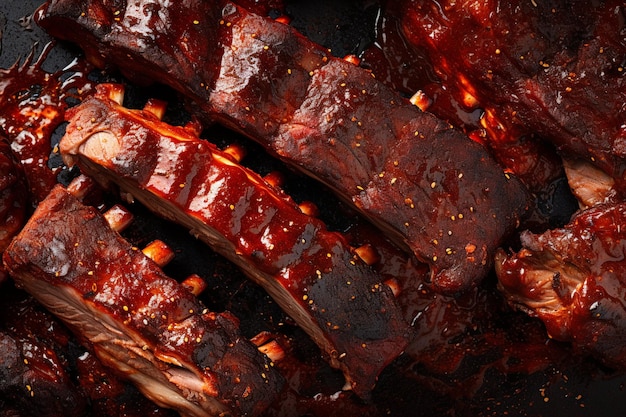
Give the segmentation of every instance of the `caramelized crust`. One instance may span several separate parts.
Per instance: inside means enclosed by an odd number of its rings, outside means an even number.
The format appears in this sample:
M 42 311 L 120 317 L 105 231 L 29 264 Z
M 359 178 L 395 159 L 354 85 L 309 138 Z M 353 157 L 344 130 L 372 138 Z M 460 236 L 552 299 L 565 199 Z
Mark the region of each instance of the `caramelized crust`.
M 515 228 L 526 206 L 526 196 L 517 180 L 506 177 L 484 149 L 430 114 L 423 112 L 374 79 L 370 73 L 346 61 L 332 57 L 327 50 L 311 42 L 287 25 L 255 15 L 229 2 L 196 1 L 195 7 L 164 7 L 147 0 L 120 8 L 96 1 L 57 0 L 48 2 L 38 12 L 37 21 L 53 35 L 79 43 L 91 59 L 101 66 L 116 66 L 133 79 L 145 77 L 171 86 L 195 102 L 196 109 L 206 118 L 218 121 L 247 135 L 290 164 L 323 182 L 360 210 L 392 238 L 432 267 L 431 281 L 438 291 L 453 293 L 473 287 L 486 275 L 492 265 L 492 256 L 505 235 Z M 140 9 L 152 11 L 143 17 L 136 11 Z
M 149 398 L 159 405 L 177 410 L 186 416 L 256 415 L 270 404 L 282 387 L 283 379 L 258 350 L 240 334 L 237 320 L 228 313 L 217 314 L 210 312 L 186 289 L 163 273 L 152 261 L 110 229 L 104 217 L 92 207 L 84 206 L 59 185 L 50 194 L 40 205 L 28 223 L 4 254 L 4 262 L 15 281 L 65 322 L 85 343 L 89 344 L 102 362 L 130 380 Z
M 538 136 L 551 142 L 559 152 L 569 158 L 582 158 L 615 179 L 615 189 L 623 197 L 625 191 L 626 111 L 626 8 L 622 0 L 586 1 L 549 0 L 545 1 L 491 1 L 404 0 L 386 2 L 386 14 L 397 21 L 403 41 L 396 44 L 425 55 L 448 92 L 460 103 L 466 103 L 466 111 L 485 110 L 480 122 L 488 133 L 490 145 L 507 165 L 533 182 L 533 176 L 541 179 L 546 167 L 541 161 L 547 152 L 530 137 Z M 510 154 L 514 148 L 527 148 L 532 159 L 526 164 L 524 154 Z M 455 119 L 458 108 L 439 109 L 442 116 Z
M 260 176 L 236 163 L 213 145 L 190 134 L 186 129 L 165 124 L 148 111 L 126 109 L 118 104 L 122 99 L 116 86 L 102 84 L 98 88 L 98 94 L 70 111 L 66 135 L 61 142 L 61 151 L 70 164 L 77 161 L 82 170 L 105 184 L 112 182 L 157 213 L 190 229 L 192 234 L 232 261 L 270 294 L 276 301 L 319 345 L 332 366 L 342 369 L 351 388 L 361 395 L 366 395 L 373 387 L 379 372 L 402 352 L 411 332 L 390 290 L 375 271 L 357 257 L 341 234 L 328 231 L 322 222 L 301 212 L 298 206 L 284 194 L 265 183 Z

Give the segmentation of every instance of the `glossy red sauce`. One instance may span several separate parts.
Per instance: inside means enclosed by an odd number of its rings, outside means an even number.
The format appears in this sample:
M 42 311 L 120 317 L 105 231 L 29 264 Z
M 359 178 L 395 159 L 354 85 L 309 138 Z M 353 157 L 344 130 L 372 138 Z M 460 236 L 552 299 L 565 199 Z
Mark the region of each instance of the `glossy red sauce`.
M 27 179 L 33 204 L 42 200 L 57 182 L 57 174 L 60 167 L 51 167 L 49 163 L 51 154 L 57 152 L 51 143 L 51 138 L 54 131 L 64 120 L 64 112 L 69 107 L 68 100 L 82 96 L 88 92 L 91 87 L 90 83 L 86 78 L 86 68 L 77 60 L 65 69 L 54 73 L 49 73 L 41 68 L 53 44 L 49 44 L 37 59 L 31 55 L 22 63 L 18 62 L 9 69 L 0 69 L 0 132 L 9 142 L 13 151 L 23 168 Z M 63 75 L 70 75 L 62 79 Z

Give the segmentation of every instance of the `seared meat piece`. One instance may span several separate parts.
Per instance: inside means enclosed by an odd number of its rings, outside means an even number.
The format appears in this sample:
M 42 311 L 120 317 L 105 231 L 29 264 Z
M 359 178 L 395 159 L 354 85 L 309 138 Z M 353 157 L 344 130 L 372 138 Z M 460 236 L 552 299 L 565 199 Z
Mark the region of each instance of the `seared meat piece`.
M 503 250 L 497 254 L 496 269 L 500 286 L 510 304 L 542 320 L 552 338 L 573 343 L 576 348 L 586 353 L 592 353 L 611 367 L 626 369 L 626 278 L 625 272 L 626 238 L 626 203 L 611 205 L 601 204 L 579 213 L 564 228 L 551 230 L 539 235 L 526 232 L 521 235 L 523 248 L 519 252 L 507 255 Z
M 465 103 L 470 109 L 481 108 L 485 111 L 481 121 L 489 134 L 492 148 L 505 160 L 510 149 L 524 147 L 518 138 L 535 134 L 548 139 L 566 156 L 577 156 L 594 164 L 616 180 L 615 188 L 623 195 L 626 190 L 624 171 L 626 128 L 626 9 L 622 0 L 588 1 L 570 0 L 491 2 L 469 0 L 461 1 L 406 0 L 387 2 L 387 14 L 397 20 L 407 45 L 412 45 L 416 54 L 424 54 L 430 61 L 440 81 L 456 98 L 458 103 Z M 513 159 L 511 163 L 525 169 L 535 169 L 532 165 L 526 167 Z M 541 152 L 533 158 L 540 163 Z
M 4 251 L 9 244 L 11 240 L 19 231 L 25 222 L 28 214 L 27 206 L 28 202 L 28 194 L 26 185 L 22 170 L 13 156 L 9 146 L 0 135 L 0 254 Z M 6 274 L 2 265 L 0 263 L 0 285 L 6 278 Z
M 85 206 L 59 185 L 39 206 L 23 230 L 4 253 L 4 262 L 16 282 L 64 321 L 96 354 L 100 360 L 137 385 L 144 394 L 158 404 L 190 416 L 256 415 L 269 405 L 282 387 L 283 380 L 257 348 L 240 335 L 237 319 L 227 313 L 211 313 L 188 291 L 175 281 L 165 276 L 156 264 L 110 229 L 104 217 L 92 207 Z
M 309 41 L 288 26 L 250 13 L 231 3 L 201 1 L 168 7 L 149 0 L 129 4 L 124 9 L 97 1 L 57 0 L 49 2 L 39 10 L 36 21 L 53 35 L 79 43 L 93 62 L 102 67 L 116 66 L 132 79 L 149 79 L 170 85 L 194 101 L 198 111 L 251 137 L 287 162 L 330 186 L 343 198 L 353 204 L 397 242 L 413 251 L 419 259 L 430 264 L 433 285 L 440 291 L 451 293 L 467 289 L 482 279 L 492 265 L 492 256 L 505 235 L 515 227 L 526 204 L 526 197 L 517 180 L 507 178 L 484 149 L 430 114 L 424 113 L 374 79 L 370 73 L 343 60 L 331 57 L 326 49 Z
M 69 123 L 60 150 L 70 165 L 77 162 L 83 171 L 105 184 L 112 182 L 157 213 L 190 229 L 192 233 L 233 262 L 270 294 L 283 309 L 312 337 L 333 366 L 343 371 L 351 388 L 360 395 L 367 395 L 374 385 L 379 372 L 404 350 L 411 332 L 389 288 L 381 282 L 381 277 L 355 255 L 341 234 L 328 231 L 321 221 L 303 213 L 298 205 L 281 192 L 270 186 L 257 174 L 235 163 L 229 155 L 183 128 L 168 125 L 154 116 L 163 110 L 151 102 L 144 111 L 121 107 L 122 93 L 119 86 L 100 84 L 96 95 L 68 112 Z

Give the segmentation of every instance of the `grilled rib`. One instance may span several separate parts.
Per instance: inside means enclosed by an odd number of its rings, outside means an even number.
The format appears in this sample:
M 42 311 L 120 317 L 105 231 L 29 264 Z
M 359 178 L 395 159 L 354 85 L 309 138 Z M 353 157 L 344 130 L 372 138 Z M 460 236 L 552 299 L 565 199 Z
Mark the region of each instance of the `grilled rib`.
M 329 231 L 320 220 L 307 215 L 287 196 L 266 184 L 260 176 L 236 163 L 225 153 L 181 127 L 168 125 L 157 118 L 153 106 L 148 110 L 131 110 L 123 107 L 121 86 L 100 84 L 96 95 L 68 112 L 69 124 L 60 145 L 62 153 L 70 165 L 77 162 L 83 171 L 104 184 L 114 183 L 155 212 L 190 229 L 193 234 L 240 267 L 245 273 L 264 288 L 276 301 L 318 344 L 332 366 L 343 370 L 350 387 L 360 395 L 366 395 L 373 387 L 380 371 L 403 351 L 410 335 L 410 326 L 405 321 L 391 291 L 374 271 L 356 256 L 341 234 Z
M 3 260 L 15 281 L 69 326 L 96 354 L 102 362 L 130 380 L 149 398 L 159 405 L 179 411 L 182 415 L 198 417 L 237 415 L 256 415 L 271 403 L 283 386 L 283 379 L 254 345 L 240 335 L 237 319 L 227 313 L 216 314 L 208 311 L 188 290 L 164 274 L 156 264 L 110 229 L 106 220 L 96 209 L 83 205 L 59 184 L 39 206 L 25 227 L 4 253 Z
M 561 155 L 586 161 L 615 180 L 614 189 L 623 197 L 626 187 L 624 183 L 626 123 L 626 70 L 626 8 L 622 0 L 607 0 L 594 2 L 557 0 L 535 1 L 488 2 L 469 0 L 459 1 L 404 0 L 386 2 L 386 14 L 397 21 L 404 42 L 398 44 L 426 55 L 441 81 L 460 103 L 472 103 L 473 108 L 485 109 L 480 123 L 487 129 L 491 146 L 506 159 L 507 147 L 524 146 L 523 142 L 536 135 L 553 143 Z M 518 160 L 511 158 L 509 165 L 526 169 Z M 456 117 L 452 110 L 442 117 Z M 542 155 L 538 154 L 534 160 L 539 163 Z
M 133 80 L 153 80 L 169 85 L 195 102 L 194 107 L 206 118 L 218 121 L 255 139 L 283 160 L 332 187 L 340 197 L 350 202 L 397 242 L 431 266 L 431 281 L 439 291 L 452 293 L 472 287 L 485 276 L 492 264 L 492 256 L 505 235 L 515 228 L 526 205 L 526 196 L 518 182 L 507 177 L 484 149 L 430 114 L 424 113 L 373 78 L 370 73 L 346 61 L 332 57 L 327 50 L 303 37 L 289 26 L 255 15 L 229 2 L 197 1 L 183 5 L 165 4 L 152 0 L 129 3 L 124 7 L 97 1 L 51 0 L 37 12 L 37 22 L 54 36 L 76 42 L 82 46 L 90 60 L 100 67 L 116 67 Z

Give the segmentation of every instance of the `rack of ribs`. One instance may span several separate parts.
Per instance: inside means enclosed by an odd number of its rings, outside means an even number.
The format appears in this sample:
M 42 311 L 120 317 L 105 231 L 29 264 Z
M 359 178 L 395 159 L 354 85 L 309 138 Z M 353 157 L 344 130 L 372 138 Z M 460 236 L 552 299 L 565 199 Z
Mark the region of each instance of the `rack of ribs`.
M 484 113 L 480 122 L 489 134 L 491 147 L 506 157 L 507 147 L 524 146 L 521 140 L 532 142 L 538 137 L 550 141 L 564 158 L 581 159 L 615 180 L 615 189 L 623 197 L 625 190 L 626 108 L 626 9 L 622 0 L 611 0 L 592 2 L 563 0 L 495 2 L 475 1 L 404 0 L 386 2 L 386 15 L 397 23 L 402 39 L 398 44 L 426 57 L 440 81 L 468 111 L 480 108 Z M 455 117 L 454 109 L 443 116 Z M 511 164 L 520 165 L 519 160 L 511 159 Z
M 201 139 L 188 127 L 178 127 L 161 122 L 165 103 L 150 100 L 142 111 L 123 108 L 123 86 L 111 84 L 100 84 L 95 95 L 68 111 L 69 124 L 60 144 L 61 152 L 69 165 L 78 164 L 82 171 L 107 187 L 112 183 L 156 213 L 190 229 L 191 233 L 237 265 L 254 281 L 262 286 L 275 300 L 316 342 L 332 366 L 344 371 L 349 387 L 360 395 L 366 395 L 372 389 L 381 370 L 402 353 L 411 335 L 410 325 L 404 319 L 392 292 L 377 273 L 359 257 L 341 234 L 329 231 L 321 220 L 304 213 L 296 203 L 257 174 L 233 161 L 233 157 L 209 142 Z
M 527 206 L 527 196 L 518 180 L 505 174 L 485 149 L 431 114 L 423 112 L 374 78 L 371 73 L 345 60 L 332 57 L 328 50 L 308 40 L 288 25 L 253 14 L 230 2 L 198 1 L 184 5 L 164 4 L 151 0 L 129 3 L 123 7 L 98 1 L 51 0 L 36 12 L 36 21 L 53 36 L 79 43 L 92 63 L 103 68 L 116 68 L 133 81 L 156 81 L 174 88 L 194 103 L 190 106 L 203 118 L 221 123 L 254 139 L 285 162 L 328 185 L 341 198 L 352 204 L 397 243 L 431 266 L 431 283 L 439 292 L 456 293 L 475 286 L 490 270 L 496 248 L 517 225 Z
M 157 264 L 111 229 L 106 217 L 93 207 L 84 205 L 61 185 L 57 185 L 39 206 L 24 228 L 4 253 L 3 260 L 15 282 L 61 319 L 97 356 L 100 361 L 134 383 L 146 396 L 159 405 L 176 410 L 186 416 L 256 415 L 266 408 L 280 392 L 284 381 L 265 356 L 249 341 L 240 335 L 237 319 L 227 312 L 218 314 L 208 311 L 192 292 L 164 274 Z
M 626 233 L 623 226 L 626 219 L 626 203 L 600 204 L 576 214 L 570 222 L 562 228 L 547 231 L 542 234 L 524 232 L 521 237 L 523 247 L 518 252 L 510 253 L 500 250 L 496 259 L 496 269 L 500 288 L 511 305 L 543 321 L 551 337 L 560 341 L 571 342 L 576 349 L 586 354 L 592 354 L 611 367 L 622 370 L 626 369 L 626 350 L 624 341 L 626 326 L 626 288 L 624 274 Z

